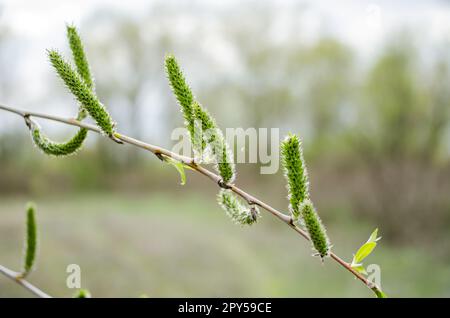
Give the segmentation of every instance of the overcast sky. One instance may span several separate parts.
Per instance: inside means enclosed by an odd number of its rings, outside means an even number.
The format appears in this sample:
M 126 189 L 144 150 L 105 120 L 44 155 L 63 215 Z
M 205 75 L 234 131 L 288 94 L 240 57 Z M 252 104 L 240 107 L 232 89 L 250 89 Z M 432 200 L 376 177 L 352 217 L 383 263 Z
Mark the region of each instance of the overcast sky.
M 190 1 L 108 0 L 75 0 L 71 1 L 55 0 L 34 1 L 18 0 L 1 0 L 0 5 L 3 9 L 0 18 L 0 27 L 7 25 L 18 35 L 25 36 L 35 41 L 54 36 L 55 30 L 68 21 L 79 24 L 96 9 L 109 8 L 116 8 L 131 15 L 139 15 L 146 11 L 153 4 L 164 3 L 168 6 L 179 6 L 181 11 L 186 7 L 186 3 L 197 6 L 200 10 L 223 10 L 237 8 L 244 3 L 252 4 L 261 3 L 273 4 L 276 9 L 273 13 L 289 20 L 289 8 L 295 3 L 304 5 L 305 13 L 302 17 L 302 27 L 307 27 L 312 37 L 318 30 L 336 35 L 348 43 L 362 50 L 369 50 L 375 46 L 394 29 L 405 27 L 413 28 L 427 37 L 430 41 L 443 40 L 448 40 L 450 35 L 450 6 L 448 1 L 410 1 L 404 0 L 388 1 L 340 0 L 339 2 L 322 0 L 288 1 L 279 0 L 275 1 L 248 1 L 238 0 Z M 289 21 L 281 19 L 288 25 Z
M 106 10 L 116 9 L 129 16 L 138 18 L 161 4 L 167 7 L 176 8 L 182 24 L 173 26 L 181 31 L 188 26 L 189 20 L 209 24 L 214 18 L 214 13 L 232 12 L 244 6 L 268 5 L 273 7 L 273 11 L 276 21 L 274 33 L 274 41 L 288 41 L 293 37 L 300 36 L 297 28 L 301 30 L 302 41 L 313 41 L 319 37 L 328 34 L 334 36 L 355 49 L 356 55 L 364 61 L 378 52 L 380 47 L 392 33 L 402 29 L 412 31 L 421 48 L 433 50 L 434 45 L 450 44 L 450 6 L 448 1 L 408 1 L 404 0 L 390 1 L 374 1 L 352 0 L 329 1 L 319 0 L 304 1 L 260 0 L 247 1 L 239 0 L 209 0 L 184 1 L 168 0 L 160 1 L 138 0 L 75 0 L 71 1 L 55 0 L 35 1 L 15 0 L 0 0 L 0 29 L 7 28 L 11 36 L 20 44 L 15 53 L 21 61 L 12 66 L 11 75 L 17 75 L 17 82 L 26 83 L 23 87 L 23 93 L 14 97 L 14 104 L 25 108 L 35 104 L 42 96 L 46 84 L 44 80 L 50 71 L 44 49 L 65 47 L 64 40 L 65 34 L 62 30 L 66 22 L 73 22 L 83 30 L 83 21 L 94 14 Z M 302 5 L 301 17 L 293 14 L 291 7 Z M 229 54 L 223 54 L 223 65 L 229 66 Z M 218 39 L 216 51 L 223 51 Z M 12 102 L 6 97 L 0 96 L 0 101 Z

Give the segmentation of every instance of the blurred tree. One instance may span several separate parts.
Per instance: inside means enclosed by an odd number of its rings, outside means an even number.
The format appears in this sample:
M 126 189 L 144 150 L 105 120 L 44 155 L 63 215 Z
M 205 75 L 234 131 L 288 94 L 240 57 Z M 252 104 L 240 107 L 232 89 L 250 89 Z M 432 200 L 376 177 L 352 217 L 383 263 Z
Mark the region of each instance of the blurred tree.
M 428 94 L 428 101 L 429 109 L 428 114 L 430 123 L 428 133 L 425 139 L 423 154 L 425 162 L 429 162 L 443 157 L 448 157 L 448 149 L 445 149 L 450 116 L 450 91 L 448 88 L 448 83 L 450 82 L 449 61 L 445 56 L 439 59 L 435 64 L 431 75 Z
M 448 131 L 450 90 L 446 89 L 450 79 L 448 49 L 438 58 L 427 50 L 425 66 L 421 64 L 420 56 L 405 36 L 396 39 L 367 65 L 356 59 L 353 51 L 337 39 L 319 34 L 311 38 L 302 28 L 303 6 L 294 6 L 284 15 L 273 14 L 273 6 L 254 3 L 235 10 L 201 9 L 184 3 L 174 7 L 163 4 L 151 6 L 135 16 L 104 8 L 92 14 L 81 26 L 81 35 L 86 41 L 86 48 L 96 79 L 98 94 L 117 119 L 120 131 L 156 143 L 166 145 L 171 143 L 168 137 L 174 127 L 181 126 L 182 120 L 165 78 L 162 62 L 166 52 L 175 53 L 189 76 L 188 80 L 198 98 L 218 119 L 220 127 L 276 127 L 301 134 L 308 146 L 306 156 L 311 162 L 312 184 L 321 184 L 321 189 L 314 194 L 323 206 L 334 207 L 342 202 L 357 215 L 376 219 L 387 233 L 382 234 L 387 238 L 409 241 L 418 231 L 432 237 L 448 224 L 449 206 Z M 61 179 L 60 183 L 83 189 L 85 184 L 131 188 L 129 183 L 146 184 L 146 160 L 140 161 L 135 149 L 117 152 L 116 146 L 102 140 L 79 156 L 76 169 L 64 169 L 71 161 L 41 165 L 37 170 L 31 162 L 41 155 L 36 151 L 26 154 L 13 147 L 23 143 L 4 133 L 0 144 L 0 172 L 2 176 L 11 175 L 1 179 L 5 188 L 23 189 L 34 188 L 56 189 L 52 180 Z M 8 41 L 8 29 L 0 27 L 0 71 L 10 75 L 0 79 L 0 92 L 2 101 L 10 94 L 22 94 L 24 82 L 11 80 L 18 73 L 11 57 L 17 53 L 17 38 Z M 284 204 L 284 187 L 264 180 L 257 172 L 257 165 L 250 165 L 251 178 L 239 178 L 244 182 L 253 182 L 280 204 Z M 59 93 L 67 102 L 70 98 L 57 79 L 50 75 L 58 90 L 50 88 L 44 102 L 56 102 Z M 31 170 L 41 182 L 36 186 L 29 186 L 26 173 L 18 173 Z M 31 164 L 28 170 L 22 167 L 24 157 Z M 14 175 L 19 185 L 9 186 Z M 247 167 L 239 166 L 239 174 L 245 173 Z M 351 192 L 356 199 L 348 199 Z
M 388 47 L 369 72 L 363 98 L 366 106 L 363 110 L 360 120 L 362 125 L 354 137 L 358 141 L 355 145 L 367 169 L 373 198 L 368 199 L 366 194 L 359 201 L 359 209 L 368 213 L 378 221 L 387 232 L 386 235 L 392 239 L 411 242 L 414 238 L 418 241 L 425 240 L 418 232 L 424 234 L 426 240 L 431 239 L 446 223 L 450 201 L 447 194 L 450 189 L 450 184 L 439 170 L 445 168 L 436 164 L 436 158 L 442 146 L 448 124 L 448 106 L 450 102 L 450 96 L 443 86 L 449 81 L 447 67 L 443 61 L 438 62 L 438 67 L 432 69 L 430 78 L 427 82 L 425 72 L 419 69 L 420 64 L 415 57 L 415 50 L 405 41 L 397 41 Z
M 393 159 L 400 159 L 405 156 L 416 154 L 421 151 L 421 147 L 423 144 L 423 136 L 424 118 L 426 105 L 423 96 L 423 88 L 418 85 L 415 75 L 418 71 L 414 69 L 413 56 L 413 52 L 411 48 L 400 44 L 396 44 L 388 49 L 375 64 L 374 68 L 370 71 L 367 86 L 367 99 L 371 109 L 375 111 L 375 115 L 374 120 L 377 121 L 377 134 L 382 147 L 381 152 Z
M 15 88 L 17 85 L 16 79 L 17 73 L 12 71 L 17 65 L 17 59 L 13 57 L 16 54 L 17 44 L 14 40 L 14 35 L 12 35 L 10 29 L 6 26 L 0 26 L 0 42 L 1 46 L 0 55 L 0 74 L 8 74 L 8 76 L 0 76 L 0 96 L 2 97 L 2 101 L 6 101 L 16 92 Z M 2 13 L 0 6 L 0 17 Z
M 149 130 L 148 124 L 151 120 L 145 117 L 145 109 L 155 108 L 156 105 L 151 105 L 147 102 L 153 91 L 157 91 L 164 82 L 164 78 L 160 78 L 162 69 L 161 64 L 170 42 L 169 32 L 148 32 L 146 22 L 153 19 L 155 14 L 149 13 L 141 19 L 137 19 L 115 12 L 110 11 L 92 15 L 85 27 L 93 32 L 87 39 L 87 43 L 99 80 L 97 84 L 99 95 L 119 114 L 121 130 L 141 140 Z M 125 158 L 119 158 L 114 155 L 106 155 L 107 161 L 112 160 L 116 162 L 105 163 L 116 167 L 114 168 L 139 165 L 139 151 L 130 147 Z M 99 144 L 100 151 L 107 153 L 110 145 Z M 159 129 L 166 131 L 166 127 L 161 125 Z
M 353 69 L 353 61 L 350 49 L 334 39 L 328 38 L 323 38 L 297 57 L 298 61 L 292 61 L 291 64 L 300 63 L 304 65 L 306 77 L 300 85 L 306 85 L 306 96 L 305 101 L 310 109 L 310 124 L 312 127 L 312 141 L 316 146 L 325 148 L 329 146 L 330 141 L 335 142 L 337 133 L 341 130 L 345 123 L 340 115 L 346 113 L 345 108 L 348 101 L 352 99 L 351 95 L 353 86 L 352 82 L 354 78 Z

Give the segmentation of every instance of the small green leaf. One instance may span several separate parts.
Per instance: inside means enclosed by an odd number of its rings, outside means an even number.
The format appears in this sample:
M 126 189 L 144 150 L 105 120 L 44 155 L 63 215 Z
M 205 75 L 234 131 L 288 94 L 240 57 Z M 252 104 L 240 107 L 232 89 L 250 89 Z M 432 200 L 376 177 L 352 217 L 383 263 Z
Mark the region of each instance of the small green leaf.
M 194 171 L 195 171 L 195 169 L 188 165 L 183 163 L 184 164 L 182 164 L 184 168 Z
M 179 172 L 181 180 L 181 185 L 185 185 L 186 181 L 186 177 L 184 168 L 187 166 L 183 163 L 173 159 L 169 157 L 163 157 L 165 162 L 166 162 L 171 165 Z M 190 166 L 189 168 L 191 168 Z
M 24 277 L 30 273 L 33 268 L 36 256 L 37 244 L 37 228 L 35 216 L 35 209 L 34 204 L 28 203 L 27 207 L 26 224 L 25 252 L 24 261 L 23 272 L 21 273 L 21 277 Z
M 355 255 L 353 261 L 353 263 L 359 263 L 369 255 L 370 255 L 374 248 L 376 247 L 377 243 L 375 242 L 368 242 L 361 246 Z
M 352 264 L 351 267 L 359 273 L 364 274 L 362 275 L 367 275 L 367 273 L 363 265 L 361 264 Z
M 381 239 L 381 237 L 377 237 L 378 233 L 378 228 L 376 228 L 372 233 L 369 238 L 367 242 L 369 243 L 372 242 L 376 242 Z

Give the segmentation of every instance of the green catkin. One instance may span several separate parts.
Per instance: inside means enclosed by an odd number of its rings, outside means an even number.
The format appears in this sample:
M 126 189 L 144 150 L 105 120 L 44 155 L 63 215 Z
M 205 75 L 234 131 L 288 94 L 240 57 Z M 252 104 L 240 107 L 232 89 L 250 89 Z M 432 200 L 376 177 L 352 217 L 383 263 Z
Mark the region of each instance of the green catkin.
M 243 225 L 251 225 L 255 223 L 259 215 L 259 211 L 256 206 L 248 207 L 244 206 L 236 197 L 230 190 L 222 189 L 218 195 L 218 202 L 220 206 L 224 209 L 227 214 L 235 223 Z
M 81 127 L 78 131 L 69 141 L 62 143 L 54 142 L 42 134 L 39 127 L 32 127 L 31 132 L 32 138 L 36 146 L 48 155 L 61 156 L 69 155 L 75 153 L 82 145 L 87 136 L 87 129 Z M 88 63 L 81 40 L 75 27 L 67 25 L 67 36 L 68 40 L 79 76 L 80 76 L 89 89 L 93 90 L 93 82 Z M 79 112 L 78 110 L 77 120 L 81 121 L 86 117 L 87 111 L 80 102 Z
M 330 245 L 326 230 L 323 224 L 312 203 L 308 198 L 299 206 L 304 225 L 307 230 L 313 246 L 314 248 L 322 259 L 329 255 L 330 249 Z
M 25 253 L 24 259 L 23 270 L 21 276 L 24 277 L 30 273 L 33 268 L 36 256 L 37 244 L 37 228 L 35 216 L 35 208 L 32 203 L 28 203 L 26 210 L 26 233 L 24 249 Z
M 304 200 L 309 198 L 309 184 L 307 171 L 303 156 L 301 141 L 295 134 L 289 134 L 281 144 L 281 148 L 282 164 L 287 182 L 288 196 L 290 203 L 289 208 L 294 219 L 296 219 L 300 216 L 299 206 Z
M 300 221 L 302 225 L 306 228 L 314 248 L 322 259 L 329 255 L 330 245 L 325 228 L 312 203 L 309 198 L 309 184 L 307 171 L 303 155 L 301 141 L 299 137 L 293 134 L 289 134 L 281 144 L 281 149 L 282 163 L 287 181 L 288 193 L 290 203 L 289 207 L 294 221 Z
M 225 183 L 229 183 L 234 181 L 236 175 L 234 162 L 232 160 L 233 156 L 225 139 L 221 131 L 217 126 L 214 119 L 212 117 L 199 103 L 195 102 L 193 104 L 193 112 L 195 120 L 201 121 L 203 135 L 202 144 L 202 151 L 208 145 L 216 163 L 216 170 L 222 178 Z
M 231 183 L 233 182 L 235 178 L 235 174 L 234 163 L 233 164 L 231 160 L 232 158 L 227 142 L 224 142 L 224 137 L 223 137 L 220 132 L 220 138 L 219 136 L 218 140 L 223 140 L 218 142 L 219 148 L 221 151 L 221 155 L 219 160 L 218 158 L 216 170 L 218 170 L 219 173 L 225 183 Z
M 194 120 L 200 122 L 201 126 L 201 142 L 202 140 L 201 147 L 202 152 L 206 149 L 207 145 L 214 141 L 214 133 L 209 136 L 206 135 L 207 133 L 217 129 L 217 126 L 214 119 L 210 115 L 198 102 L 194 101 L 192 107 Z M 199 144 L 195 147 L 199 148 Z M 197 144 L 200 142 L 196 142 Z
M 101 103 L 96 96 L 80 76 L 72 67 L 71 65 L 64 60 L 58 52 L 54 50 L 50 50 L 48 53 L 50 61 L 53 66 L 67 87 L 88 112 L 90 116 L 94 119 L 101 130 L 109 137 L 113 137 L 114 133 L 114 124 L 109 114 L 105 108 Z
M 65 156 L 73 154 L 77 152 L 81 148 L 83 143 L 86 138 L 87 134 L 87 129 L 81 127 L 75 136 L 67 142 L 63 143 L 57 143 L 52 141 L 40 132 L 40 129 L 37 127 L 33 127 L 31 131 L 31 135 L 34 142 L 37 147 L 42 150 L 45 154 L 49 155 L 58 156 Z
M 71 49 L 74 62 L 78 73 L 83 80 L 86 84 L 88 88 L 93 89 L 94 87 L 94 83 L 91 74 L 90 68 L 88 62 L 81 39 L 75 26 L 67 25 L 67 38 Z
M 165 59 L 165 63 L 166 73 L 169 80 L 170 85 L 174 93 L 179 104 L 185 120 L 186 122 L 186 127 L 191 137 L 191 141 L 194 137 L 194 121 L 192 105 L 193 105 L 194 97 L 189 85 L 188 85 L 176 59 L 173 55 L 167 55 Z
M 207 111 L 203 109 L 200 104 L 195 101 L 192 91 L 187 83 L 179 65 L 176 59 L 173 55 L 166 55 L 165 62 L 166 72 L 173 91 L 178 101 L 186 123 L 186 127 L 190 135 L 194 151 L 202 152 L 209 145 L 216 164 L 216 169 L 222 178 L 223 182 L 228 183 L 234 181 L 235 175 L 234 165 L 231 160 L 232 156 L 222 133 L 218 128 L 214 120 Z M 195 121 L 200 120 L 203 134 L 203 138 L 199 141 L 195 133 Z
M 80 76 L 84 81 L 89 89 L 94 90 L 94 83 L 88 62 L 81 39 L 75 26 L 71 25 L 67 25 L 67 37 L 75 64 L 77 71 Z M 77 120 L 81 120 L 86 117 L 87 113 L 82 104 L 80 104 L 79 114 L 78 115 Z

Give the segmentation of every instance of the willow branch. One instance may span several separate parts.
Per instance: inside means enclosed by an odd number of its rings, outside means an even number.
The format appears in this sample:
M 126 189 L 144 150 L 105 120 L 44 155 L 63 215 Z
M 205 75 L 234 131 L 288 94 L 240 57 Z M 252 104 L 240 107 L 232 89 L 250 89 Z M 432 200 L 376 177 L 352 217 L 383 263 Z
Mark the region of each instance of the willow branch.
M 26 280 L 20 277 L 20 273 L 16 272 L 13 271 L 1 265 L 0 266 L 0 273 L 1 273 L 12 280 L 25 288 L 35 295 L 41 298 L 51 298 L 51 296 L 47 294 Z
M 283 213 L 241 189 L 233 184 L 223 184 L 221 177 L 200 165 L 195 162 L 193 158 L 180 155 L 164 148 L 144 142 L 122 134 L 115 132 L 113 136 L 125 143 L 144 149 L 154 154 L 160 159 L 165 156 L 181 162 L 187 165 L 197 172 L 205 176 L 214 182 L 220 187 L 228 188 L 248 202 L 249 204 L 253 204 L 258 206 L 265 210 L 286 224 L 306 240 L 310 241 L 308 234 L 295 224 L 289 215 Z M 43 113 L 22 110 L 0 104 L 0 109 L 14 113 L 24 118 L 28 126 L 30 116 L 45 119 L 79 127 L 85 128 L 91 131 L 101 134 L 101 130 L 94 125 L 83 123 L 75 119 L 56 116 Z M 334 253 L 330 251 L 330 257 L 352 274 L 375 293 L 380 293 L 381 289 L 375 284 L 371 282 L 355 270 L 346 262 Z

